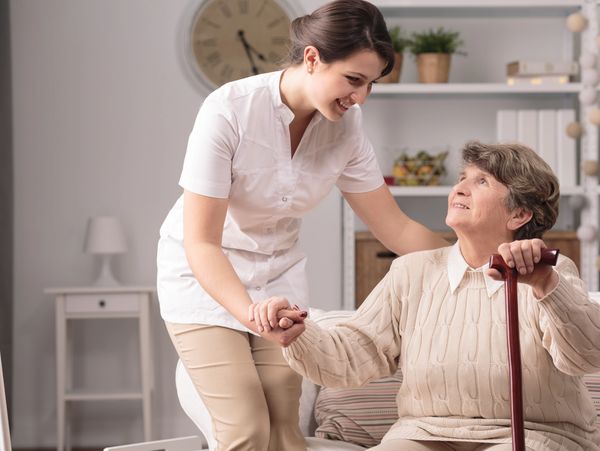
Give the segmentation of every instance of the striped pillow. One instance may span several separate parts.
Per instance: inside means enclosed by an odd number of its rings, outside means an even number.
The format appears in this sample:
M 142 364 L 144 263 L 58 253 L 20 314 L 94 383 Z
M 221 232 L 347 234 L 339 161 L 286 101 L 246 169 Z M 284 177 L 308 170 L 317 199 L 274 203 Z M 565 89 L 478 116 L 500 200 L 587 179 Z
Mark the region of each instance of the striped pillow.
M 600 373 L 596 373 L 583 376 L 583 380 L 590 394 L 596 409 L 597 416 L 596 419 L 596 426 L 600 429 Z
M 314 414 L 318 426 L 315 431 L 315 437 L 335 440 L 340 440 L 366 447 L 372 447 L 378 445 L 385 434 L 398 418 L 396 402 L 396 397 L 403 379 L 400 370 L 393 376 L 384 378 L 371 382 L 363 387 L 348 389 L 321 388 L 315 402 Z M 311 308 L 310 317 L 323 328 L 329 328 L 350 318 L 354 312 L 350 311 L 331 311 L 327 312 Z
M 345 441 L 365 447 L 372 447 L 378 445 L 383 437 L 398 418 L 396 399 L 402 380 L 400 370 L 393 376 L 384 378 L 371 382 L 363 387 L 348 389 L 321 388 L 315 404 L 315 416 L 318 426 L 315 432 L 316 437 Z
M 590 374 L 583 376 L 583 380 L 592 398 L 596 411 L 597 416 L 596 419 L 596 426 L 600 429 L 600 372 L 595 374 Z M 591 299 L 600 305 L 600 292 L 590 292 L 589 294 Z

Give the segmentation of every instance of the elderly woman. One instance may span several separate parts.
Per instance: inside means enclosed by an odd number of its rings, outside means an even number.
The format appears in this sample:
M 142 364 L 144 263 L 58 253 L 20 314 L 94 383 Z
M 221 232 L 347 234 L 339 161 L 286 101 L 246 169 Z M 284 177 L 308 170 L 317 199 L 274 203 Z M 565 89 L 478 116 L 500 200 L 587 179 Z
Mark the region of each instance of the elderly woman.
M 580 376 L 600 370 L 600 306 L 592 302 L 572 260 L 560 255 L 556 268 L 536 264 L 545 245 L 539 237 L 554 225 L 558 212 L 559 192 L 557 180 L 548 165 L 531 149 L 517 145 L 486 145 L 475 142 L 467 144 L 463 151 L 464 167 L 448 198 L 447 224 L 455 231 L 459 242 L 446 248 L 409 254 L 394 260 L 390 270 L 349 321 L 325 331 L 309 320 L 281 333 L 280 342 L 286 344 L 306 328 L 283 352 L 293 369 L 321 385 L 333 387 L 357 386 L 402 369 L 404 381 L 397 396 L 399 418 L 374 451 L 466 450 L 511 450 L 509 379 L 505 324 L 504 288 L 498 273 L 487 266 L 490 254 L 498 253 L 520 273 L 518 288 L 523 379 L 525 439 L 528 450 L 600 450 L 600 433 L 594 428 L 595 410 Z M 252 309 L 250 315 L 261 327 L 270 328 L 268 323 L 285 304 L 285 300 L 275 298 Z

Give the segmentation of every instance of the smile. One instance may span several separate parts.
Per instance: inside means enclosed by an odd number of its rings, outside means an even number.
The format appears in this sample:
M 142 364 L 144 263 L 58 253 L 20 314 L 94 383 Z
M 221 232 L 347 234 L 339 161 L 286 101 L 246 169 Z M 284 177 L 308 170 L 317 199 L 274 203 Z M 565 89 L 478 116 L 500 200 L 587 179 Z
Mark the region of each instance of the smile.
M 459 203 L 454 203 L 451 205 L 455 208 L 464 209 L 469 209 L 469 207 L 463 204 Z
M 339 107 L 344 111 L 347 111 L 352 105 L 351 103 L 347 103 L 343 102 L 339 99 L 337 99 L 336 102 Z

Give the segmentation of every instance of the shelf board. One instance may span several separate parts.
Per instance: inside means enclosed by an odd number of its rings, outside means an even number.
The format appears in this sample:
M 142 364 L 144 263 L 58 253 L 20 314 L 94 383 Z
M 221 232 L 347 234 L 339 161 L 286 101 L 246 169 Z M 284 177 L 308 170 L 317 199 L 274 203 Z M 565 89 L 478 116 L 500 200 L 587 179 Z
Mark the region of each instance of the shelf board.
M 447 197 L 453 187 L 448 185 L 444 185 L 442 186 L 388 186 L 393 196 L 398 197 Z M 572 187 L 567 187 L 561 188 L 561 195 L 566 196 L 584 194 L 584 189 L 580 186 L 576 186 Z
M 96 312 L 65 312 L 65 317 L 67 320 L 78 319 L 121 319 L 125 318 L 140 319 L 140 311 L 98 311 Z
M 581 8 L 583 0 L 508 0 L 504 1 L 492 0 L 374 0 L 374 4 L 378 6 L 386 16 L 415 17 L 531 17 L 563 17 Z
M 143 393 L 134 391 L 132 392 L 120 392 L 116 391 L 110 392 L 104 392 L 80 390 L 73 390 L 65 393 L 65 401 L 103 401 L 126 400 L 143 400 Z
M 54 287 L 45 289 L 43 293 L 56 295 L 63 294 L 91 294 L 134 293 L 144 292 L 145 293 L 152 293 L 156 292 L 156 286 L 82 286 L 80 287 Z
M 442 197 L 447 196 L 450 192 L 453 186 L 389 186 L 390 191 L 393 196 L 404 197 Z
M 438 83 L 434 84 L 414 83 L 377 83 L 373 85 L 372 96 L 435 94 L 445 95 L 458 94 L 499 94 L 503 95 L 508 94 L 575 94 L 579 92 L 581 88 L 581 83 L 576 83 L 541 85 L 516 85 L 510 86 L 505 83 Z

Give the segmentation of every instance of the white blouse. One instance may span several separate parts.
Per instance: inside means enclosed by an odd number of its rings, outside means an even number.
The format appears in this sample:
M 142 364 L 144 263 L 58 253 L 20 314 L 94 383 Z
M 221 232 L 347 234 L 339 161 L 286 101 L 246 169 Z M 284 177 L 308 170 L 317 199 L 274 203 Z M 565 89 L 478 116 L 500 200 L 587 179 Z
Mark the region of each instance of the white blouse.
M 189 139 L 180 184 L 186 190 L 206 196 L 229 199 L 222 240 L 222 247 L 252 299 L 258 301 L 273 296 L 282 296 L 304 308 L 308 307 L 308 292 L 305 274 L 305 257 L 298 245 L 301 218 L 324 198 L 335 185 L 342 191 L 352 193 L 373 191 L 384 183 L 372 146 L 364 133 L 360 108 L 354 105 L 338 122 L 330 122 L 317 112 L 311 120 L 295 153 L 291 158 L 289 126 L 295 115 L 282 101 L 279 88 L 282 71 L 250 77 L 226 84 L 209 95 L 201 107 Z M 170 322 L 212 324 L 243 330 L 247 330 L 204 291 L 192 274 L 183 250 L 183 200 L 180 196 L 161 226 L 158 248 L 158 292 L 162 318 Z

